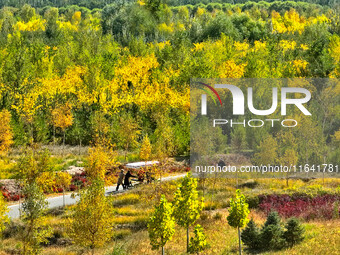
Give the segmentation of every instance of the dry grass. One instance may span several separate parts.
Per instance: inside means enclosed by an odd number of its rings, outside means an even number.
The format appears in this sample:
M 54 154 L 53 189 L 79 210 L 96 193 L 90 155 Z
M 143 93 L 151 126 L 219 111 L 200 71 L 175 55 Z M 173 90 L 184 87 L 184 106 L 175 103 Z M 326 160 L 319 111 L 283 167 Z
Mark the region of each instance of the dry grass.
M 115 206 L 115 228 L 112 241 L 107 246 L 97 250 L 96 255 L 123 255 L 127 254 L 146 255 L 160 254 L 160 251 L 153 251 L 150 245 L 146 225 L 149 216 L 160 195 L 164 192 L 170 202 L 172 200 L 178 181 L 172 181 L 161 184 L 142 185 L 125 193 L 112 197 L 112 201 Z M 206 255 L 215 254 L 237 254 L 238 244 L 237 231 L 228 225 L 226 218 L 228 213 L 226 207 L 230 198 L 235 193 L 237 180 L 233 179 L 208 179 L 205 183 L 205 191 L 206 209 L 203 213 L 202 219 L 197 222 L 203 226 L 210 246 L 202 254 Z M 304 224 L 306 230 L 304 242 L 289 249 L 267 253 L 272 254 L 339 254 L 340 248 L 340 219 L 329 221 L 311 221 Z M 328 191 L 337 192 L 340 183 L 340 179 L 325 179 L 322 186 L 323 180 L 312 180 L 306 183 L 299 180 L 289 180 L 289 187 L 286 187 L 286 181 L 278 179 L 255 179 L 259 183 L 254 189 L 248 188 L 242 188 L 242 192 L 248 196 L 254 196 L 259 194 L 276 192 L 289 193 L 298 191 L 311 192 Z M 186 233 L 184 229 L 177 226 L 175 234 L 166 246 L 166 254 L 173 255 L 185 254 L 186 244 Z M 67 255 L 89 254 L 87 251 L 73 244 L 66 246 L 52 246 L 44 247 L 42 254 L 49 255 Z M 65 214 L 48 217 L 48 221 L 55 231 L 62 233 L 63 239 L 67 236 L 64 232 Z M 14 236 L 2 241 L 0 248 L 0 255 L 16 250 L 20 244 Z M 261 212 L 252 209 L 250 216 L 256 223 L 263 224 L 266 216 Z M 200 194 L 203 194 L 202 183 L 200 183 Z M 246 180 L 239 180 L 239 184 Z

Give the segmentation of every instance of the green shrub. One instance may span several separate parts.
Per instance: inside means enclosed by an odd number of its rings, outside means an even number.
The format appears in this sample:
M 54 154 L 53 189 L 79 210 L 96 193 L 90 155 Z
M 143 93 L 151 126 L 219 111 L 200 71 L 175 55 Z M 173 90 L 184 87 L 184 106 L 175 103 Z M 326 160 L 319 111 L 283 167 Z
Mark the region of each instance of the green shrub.
M 257 250 L 261 248 L 260 233 L 260 231 L 253 219 L 251 219 L 248 223 L 244 230 L 242 231 L 241 238 L 243 243 L 251 250 Z
M 304 237 L 303 235 L 304 233 L 304 229 L 302 225 L 300 224 L 299 220 L 295 218 L 292 218 L 288 220 L 286 224 L 286 230 L 283 235 L 284 238 L 288 245 L 291 247 L 296 244 L 302 241 L 303 241 Z
M 215 220 L 221 220 L 222 218 L 222 214 L 218 212 L 213 216 L 214 221 Z
M 261 238 L 262 248 L 266 249 L 275 250 L 283 248 L 285 244 L 285 240 L 283 238 L 283 230 L 281 226 L 281 220 L 277 212 L 273 211 L 271 212 L 270 212 L 264 225 L 261 231 Z
M 260 200 L 258 196 L 253 196 L 251 197 L 246 197 L 246 201 L 249 205 L 249 208 L 252 209 L 258 208 L 258 206 L 260 202 Z
M 269 213 L 267 217 L 266 221 L 264 225 L 264 227 L 271 225 L 280 225 L 281 220 L 277 212 L 275 211 L 273 211 Z
M 197 254 L 205 249 L 206 249 L 207 245 L 206 237 L 204 233 L 203 229 L 201 225 L 197 224 L 195 227 L 194 232 L 195 236 L 193 237 L 191 237 L 189 245 L 189 253 L 193 253 Z
M 263 228 L 261 232 L 261 239 L 262 247 L 267 250 L 276 250 L 281 249 L 285 246 L 285 241 L 282 237 L 283 235 L 283 231 L 281 226 L 279 225 L 268 225 Z

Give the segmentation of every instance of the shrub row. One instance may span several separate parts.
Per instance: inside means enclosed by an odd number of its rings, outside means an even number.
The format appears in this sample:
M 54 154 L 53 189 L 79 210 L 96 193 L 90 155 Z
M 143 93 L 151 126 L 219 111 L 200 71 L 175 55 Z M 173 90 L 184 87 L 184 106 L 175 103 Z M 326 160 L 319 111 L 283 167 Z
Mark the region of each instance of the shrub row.
M 242 231 L 241 238 L 243 242 L 247 247 L 249 251 L 259 251 L 278 250 L 287 247 L 291 247 L 296 244 L 300 242 L 304 239 L 303 235 L 304 229 L 296 218 L 290 218 L 286 223 L 285 227 L 283 227 L 279 216 L 277 212 L 272 211 L 268 216 L 266 221 L 261 228 L 257 227 L 257 226 L 253 219 L 247 224 L 246 228 Z

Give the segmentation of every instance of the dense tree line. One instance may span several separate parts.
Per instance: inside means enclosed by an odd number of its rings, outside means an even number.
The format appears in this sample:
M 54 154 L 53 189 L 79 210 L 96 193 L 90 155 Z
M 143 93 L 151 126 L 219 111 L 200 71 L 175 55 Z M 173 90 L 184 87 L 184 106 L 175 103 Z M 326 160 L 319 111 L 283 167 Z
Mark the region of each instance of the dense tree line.
M 67 9 L 47 8 L 40 12 L 28 5 L 18 9 L 5 7 L 0 10 L 0 109 L 10 111 L 2 114 L 10 121 L 15 145 L 24 145 L 33 142 L 79 145 L 90 144 L 101 138 L 109 139 L 116 148 L 131 150 L 138 148 L 145 135 L 149 136 L 153 153 L 161 156 L 187 153 L 189 149 L 189 82 L 191 77 L 209 78 L 213 77 L 230 78 L 253 77 L 270 78 L 293 77 L 340 77 L 340 58 L 339 16 L 336 10 L 306 4 L 306 9 L 272 9 L 278 3 L 268 4 L 261 3 L 243 11 L 237 4 L 226 9 L 184 6 L 172 8 L 160 2 L 139 2 L 108 5 L 101 11 L 75 7 Z M 332 150 L 338 142 L 339 113 L 336 103 L 339 98 L 338 89 L 320 86 L 311 88 L 316 91 L 320 101 L 326 102 L 322 108 L 314 106 L 313 123 L 308 123 L 307 127 L 314 127 L 313 132 L 301 133 L 302 137 L 312 134 L 313 141 L 327 145 L 334 158 L 338 158 L 338 150 Z M 245 148 L 261 150 L 262 139 L 268 133 L 276 137 L 280 130 L 240 132 L 236 130 L 223 130 L 234 149 L 241 150 Z
M 107 5 L 121 2 L 123 2 L 119 0 L 1 0 L 0 4 L 0 8 L 6 6 L 10 6 L 19 8 L 27 4 L 33 7 L 38 8 L 42 8 L 47 6 L 56 7 L 65 7 L 69 6 L 74 5 L 91 9 L 99 8 L 103 8 Z M 165 3 L 171 6 L 193 5 L 202 4 L 206 5 L 211 3 L 228 4 L 250 4 L 262 2 L 266 2 L 270 3 L 274 2 L 278 3 L 299 4 L 302 2 L 313 4 L 316 4 L 333 7 L 339 4 L 337 0 L 304 0 L 300 1 L 296 0 L 284 0 L 280 1 L 274 0 L 255 0 L 251 1 L 245 0 L 166 0 Z M 126 2 L 134 2 L 130 0 L 125 1 Z

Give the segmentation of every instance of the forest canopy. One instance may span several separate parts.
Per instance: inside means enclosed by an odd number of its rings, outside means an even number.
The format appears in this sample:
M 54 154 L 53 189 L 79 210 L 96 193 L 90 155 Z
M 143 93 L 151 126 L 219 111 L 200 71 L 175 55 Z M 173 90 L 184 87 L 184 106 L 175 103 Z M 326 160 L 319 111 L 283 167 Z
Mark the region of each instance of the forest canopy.
M 34 8 L 26 4 L 21 7 L 3 7 L 0 12 L 0 111 L 9 111 L 14 146 L 24 145 L 36 142 L 43 144 L 53 143 L 63 140 L 66 144 L 75 145 L 80 144 L 87 145 L 104 136 L 117 148 L 135 150 L 147 134 L 155 153 L 172 155 L 187 154 L 189 150 L 189 85 L 191 77 L 212 78 L 282 78 L 311 77 L 340 78 L 340 31 L 339 14 L 336 9 L 314 4 L 298 2 L 249 2 L 235 5 L 222 3 L 179 6 L 170 6 L 160 1 L 139 1 L 135 2 L 116 2 L 99 9 L 90 9 L 80 6 L 55 7 L 41 6 Z M 325 148 L 331 158 L 339 160 L 339 125 L 340 121 L 339 88 L 316 87 L 310 89 L 316 91 L 320 101 L 327 102 L 323 109 L 316 109 L 317 114 L 313 116 L 313 122 L 306 124 L 313 135 L 313 145 Z M 280 129 L 256 131 L 247 130 L 245 135 L 248 148 L 257 151 L 265 135 L 278 136 Z M 223 133 L 232 148 L 235 134 L 229 130 Z M 317 160 L 321 159 L 325 152 L 320 150 L 309 156 Z M 45 1 L 35 1 L 33 7 Z M 53 5 L 58 6 L 59 1 L 53 1 Z

